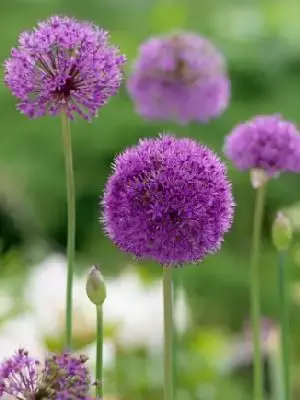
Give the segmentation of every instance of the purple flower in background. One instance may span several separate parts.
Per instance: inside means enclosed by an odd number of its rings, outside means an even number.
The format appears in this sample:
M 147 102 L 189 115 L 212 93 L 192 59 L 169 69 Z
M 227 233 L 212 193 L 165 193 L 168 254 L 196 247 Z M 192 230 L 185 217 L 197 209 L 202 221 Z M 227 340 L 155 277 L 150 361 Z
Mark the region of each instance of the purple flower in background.
M 230 83 L 225 68 L 225 61 L 220 52 L 206 39 L 193 33 L 183 32 L 149 39 L 141 46 L 139 55 L 133 72 L 127 83 L 128 90 L 135 104 L 137 112 L 146 118 L 153 119 L 172 120 L 182 124 L 186 124 L 192 121 L 205 122 L 220 115 L 228 105 L 230 94 Z
M 233 130 L 231 134 L 226 137 L 224 151 L 226 155 L 234 164 L 239 170 L 259 169 L 265 171 L 269 176 L 273 176 L 281 172 L 300 172 L 300 135 L 295 125 L 290 122 L 282 120 L 277 114 L 273 116 L 258 116 L 251 120 L 236 126 Z
M 77 112 L 81 117 L 89 120 L 96 115 L 98 110 L 107 102 L 110 96 L 116 94 L 122 79 L 122 67 L 125 61 L 125 57 L 119 53 L 118 49 L 109 45 L 108 41 L 109 37 L 107 32 L 88 22 L 80 22 L 72 18 L 53 16 L 49 20 L 39 23 L 36 29 L 31 32 L 23 32 L 19 38 L 19 47 L 12 49 L 11 56 L 5 63 L 5 82 L 12 92 L 19 100 L 18 109 L 29 117 L 39 117 L 47 114 L 54 115 L 64 112 L 72 119 Z
M 132 253 L 137 257 L 153 259 L 162 264 L 173 265 L 200 261 L 209 253 L 213 253 L 219 249 L 224 235 L 231 227 L 234 207 L 231 186 L 227 178 L 226 167 L 211 150 L 191 139 L 178 139 L 169 135 L 164 135 L 159 138 L 141 140 L 137 146 L 130 148 L 116 158 L 113 174 L 107 183 L 104 196 L 104 222 L 107 233 L 112 240 L 121 250 Z
M 76 357 L 66 353 L 59 355 L 52 355 L 46 358 L 44 366 L 37 360 L 30 357 L 27 351 L 20 349 L 10 358 L 4 361 L 0 365 L 0 398 L 9 395 L 16 399 L 45 399 L 62 400 L 89 399 L 88 394 L 90 387 L 90 377 L 87 369 L 84 364 L 86 360 L 84 356 Z

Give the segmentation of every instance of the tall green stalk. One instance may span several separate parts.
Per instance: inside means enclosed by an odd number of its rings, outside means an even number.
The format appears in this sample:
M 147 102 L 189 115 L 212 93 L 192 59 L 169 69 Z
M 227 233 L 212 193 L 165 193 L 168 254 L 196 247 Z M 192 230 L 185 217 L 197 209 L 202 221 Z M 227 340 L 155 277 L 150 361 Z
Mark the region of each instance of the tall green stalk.
M 281 356 L 283 370 L 284 392 L 285 393 L 284 400 L 291 400 L 290 377 L 290 371 L 289 367 L 290 363 L 289 334 L 289 315 L 288 292 L 287 277 L 285 265 L 285 261 L 286 251 L 278 251 L 278 276 L 279 298 L 280 315 L 281 335 L 281 350 L 282 358 Z
M 96 385 L 95 389 L 96 393 L 96 400 L 103 400 L 103 342 L 104 338 L 103 327 L 103 304 L 106 298 L 106 288 L 103 276 L 101 272 L 98 267 L 94 265 L 91 268 L 88 274 L 86 284 L 86 291 L 87 295 L 91 302 L 95 305 L 96 309 Z
M 282 373 L 282 364 L 279 349 L 276 345 L 276 347 L 272 349 L 269 355 L 270 367 L 270 379 L 271 391 L 271 395 L 270 399 L 275 400 L 280 400 L 284 399 L 284 385 Z
M 96 389 L 96 399 L 98 400 L 103 399 L 103 312 L 102 305 L 98 305 L 97 307 L 96 305 L 97 315 L 97 330 L 96 347 L 97 345 L 96 354 L 96 382 L 97 380 Z
M 260 317 L 261 319 L 260 310 L 260 295 L 259 272 L 259 259 L 262 223 L 264 209 L 265 189 L 265 185 L 263 185 L 256 190 L 256 200 L 254 217 L 253 236 L 252 253 L 250 271 L 251 293 L 251 317 L 253 341 L 254 367 L 254 400 L 264 400 L 263 374 L 263 364 L 261 344 Z
M 175 320 L 173 317 L 173 378 L 174 382 L 178 383 L 178 376 L 177 355 L 177 349 L 179 345 L 179 335 Z M 181 268 L 173 268 L 172 271 L 173 294 L 173 304 L 175 305 L 176 301 L 178 297 L 178 294 L 181 288 L 181 279 L 180 281 L 181 275 L 180 276 L 181 270 Z M 177 394 L 177 386 L 175 383 L 174 388 L 174 397 L 176 400 Z
M 164 315 L 164 400 L 174 400 L 174 389 L 173 374 L 174 370 L 173 361 L 173 301 L 172 274 L 172 268 L 169 266 L 163 266 L 163 293 Z
M 67 256 L 68 262 L 67 277 L 66 300 L 66 313 L 65 318 L 66 340 L 66 348 L 71 351 L 72 345 L 72 294 L 74 266 L 75 246 L 75 231 L 76 227 L 75 214 L 75 199 L 74 176 L 73 171 L 72 148 L 70 122 L 64 111 L 62 114 L 62 130 L 63 146 L 65 161 L 66 180 L 68 209 L 68 226 L 67 249 Z

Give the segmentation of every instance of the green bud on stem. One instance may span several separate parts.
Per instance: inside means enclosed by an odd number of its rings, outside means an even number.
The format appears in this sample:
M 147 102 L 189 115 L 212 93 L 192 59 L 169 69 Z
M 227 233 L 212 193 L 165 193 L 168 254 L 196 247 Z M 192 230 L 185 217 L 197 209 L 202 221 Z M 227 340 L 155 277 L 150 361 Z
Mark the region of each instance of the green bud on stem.
M 292 229 L 290 221 L 281 211 L 277 215 L 272 228 L 272 237 L 274 246 L 275 246 L 278 251 L 287 251 L 290 246 L 292 239 Z
M 86 292 L 91 302 L 97 306 L 99 306 L 103 304 L 106 298 L 106 285 L 105 287 L 104 279 L 102 274 L 97 266 L 93 266 L 90 270 L 87 277 L 86 286 Z

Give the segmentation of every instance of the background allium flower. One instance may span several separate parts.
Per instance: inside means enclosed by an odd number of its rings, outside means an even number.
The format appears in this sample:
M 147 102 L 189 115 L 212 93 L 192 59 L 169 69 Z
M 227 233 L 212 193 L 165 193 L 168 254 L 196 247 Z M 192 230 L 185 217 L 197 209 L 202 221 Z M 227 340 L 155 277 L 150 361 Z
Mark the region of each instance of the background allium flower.
M 108 42 L 108 33 L 87 22 L 80 22 L 70 18 L 55 16 L 44 22 L 40 22 L 35 30 L 31 32 L 23 32 L 19 38 L 19 47 L 12 49 L 11 56 L 5 63 L 5 82 L 12 92 L 20 101 L 18 107 L 20 111 L 31 117 L 38 117 L 48 114 L 55 115 L 64 110 L 71 119 L 76 112 L 86 119 L 89 119 L 97 114 L 98 109 L 106 103 L 109 97 L 115 94 L 120 85 L 122 74 L 121 68 L 125 61 L 125 57 L 119 54 L 118 49 L 110 46 Z
M 193 121 L 205 122 L 221 114 L 228 105 L 230 93 L 230 83 L 225 70 L 224 58 L 209 41 L 195 34 L 182 32 L 155 38 L 151 38 L 142 45 L 132 74 L 128 81 L 128 90 L 134 101 L 137 112 L 149 119 L 160 119 L 173 120 L 183 124 Z
M 128 149 L 116 159 L 114 171 L 106 186 L 104 197 L 104 221 L 106 230 L 110 238 L 121 250 L 132 253 L 136 256 L 153 259 L 163 264 L 178 264 L 202 260 L 205 255 L 215 252 L 220 246 L 224 235 L 231 227 L 233 212 L 233 201 L 230 184 L 227 179 L 225 167 L 216 155 L 209 149 L 190 139 L 180 139 L 167 135 L 159 138 L 143 140 L 135 147 Z
M 5 395 L 9 395 L 17 399 L 34 399 L 43 398 L 59 400 L 88 399 L 88 394 L 90 387 L 90 377 L 87 369 L 84 364 L 86 360 L 85 356 L 76 357 L 67 353 L 60 355 L 50 355 L 45 361 L 44 366 L 37 360 L 29 356 L 27 351 L 20 349 L 10 358 L 0 364 L 0 398 Z
M 300 172 L 300 135 L 295 125 L 290 122 L 282 120 L 280 116 L 275 115 L 273 116 L 258 116 L 251 120 L 236 126 L 230 135 L 228 135 L 225 141 L 224 151 L 227 157 L 232 160 L 235 166 L 240 170 L 257 169 L 262 169 L 270 176 L 274 175 L 281 172 Z

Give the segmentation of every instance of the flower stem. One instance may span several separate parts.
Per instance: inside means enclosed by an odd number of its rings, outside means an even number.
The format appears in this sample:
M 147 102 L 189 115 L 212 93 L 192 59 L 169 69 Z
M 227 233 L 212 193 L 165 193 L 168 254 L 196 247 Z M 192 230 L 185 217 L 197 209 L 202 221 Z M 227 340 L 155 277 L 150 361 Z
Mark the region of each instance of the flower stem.
M 177 358 L 177 349 L 179 345 L 179 334 L 178 332 L 176 323 L 174 317 L 173 320 L 173 378 L 174 382 L 178 382 Z M 173 301 L 175 305 L 180 287 L 181 281 L 180 283 L 180 278 L 181 268 L 173 268 L 172 271 L 173 294 Z M 177 394 L 177 385 L 174 385 L 174 398 L 176 398 Z
M 265 189 L 265 185 L 263 185 L 257 189 L 254 219 L 253 235 L 252 254 L 250 270 L 251 294 L 251 317 L 253 341 L 254 367 L 254 400 L 264 400 L 263 374 L 263 365 L 261 343 L 260 318 L 260 296 L 259 273 L 259 258 L 261 235 L 261 231 L 264 209 Z
M 73 276 L 75 248 L 75 228 L 76 230 L 75 221 L 75 195 L 73 171 L 72 148 L 70 125 L 70 122 L 66 114 L 63 111 L 62 116 L 62 134 L 65 163 L 68 209 L 68 226 L 67 249 L 68 268 L 67 273 L 66 303 L 66 348 L 71 351 L 72 345 L 72 296 Z
M 173 299 L 172 276 L 172 268 L 168 266 L 163 266 L 163 292 L 164 314 L 164 400 L 173 400 L 174 396 L 173 370 L 173 303 Z
M 101 305 L 97 305 L 99 306 L 96 306 L 97 314 L 97 337 L 96 341 L 97 345 L 96 354 L 96 383 L 97 381 L 96 388 L 96 399 L 98 400 L 102 400 L 103 398 L 103 310 Z
M 283 370 L 284 392 L 285 393 L 284 400 L 290 400 L 291 398 L 290 384 L 289 355 L 289 313 L 288 296 L 287 275 L 286 277 L 285 258 L 286 254 L 283 250 L 278 253 L 278 275 L 279 297 L 280 314 L 281 332 L 281 342 L 282 364 Z
M 281 373 L 282 366 L 278 347 L 276 345 L 276 347 L 272 349 L 269 356 L 270 364 L 270 373 L 271 381 L 270 379 L 271 387 L 271 399 L 274 400 L 280 400 L 284 399 L 284 388 L 282 372 Z

